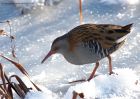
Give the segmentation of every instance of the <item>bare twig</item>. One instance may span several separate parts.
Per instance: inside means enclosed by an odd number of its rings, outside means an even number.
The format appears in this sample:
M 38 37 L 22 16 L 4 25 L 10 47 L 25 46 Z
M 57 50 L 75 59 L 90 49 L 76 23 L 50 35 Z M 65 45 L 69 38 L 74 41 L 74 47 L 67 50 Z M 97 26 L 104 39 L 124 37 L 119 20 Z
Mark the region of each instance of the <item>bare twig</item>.
M 4 78 L 4 74 L 2 64 L 0 62 L 0 73 L 3 84 L 5 90 L 6 88 L 6 83 Z
M 4 35 L 10 38 L 11 44 L 11 50 L 12 56 L 18 60 L 17 56 L 16 58 L 15 47 L 16 49 L 15 44 L 15 38 L 12 34 L 11 23 L 8 19 L 7 21 L 1 22 L 0 23 L 7 23 L 9 27 L 9 34 L 5 32 L 5 31 L 0 29 L 0 35 Z
M 10 30 L 9 29 L 10 33 L 11 45 L 12 52 L 12 56 L 17 59 L 15 51 L 16 46 L 15 48 L 15 38 L 12 34 L 11 24 L 9 20 L 5 21 L 8 23 Z
M 79 5 L 80 17 L 80 23 L 81 25 L 83 21 L 82 8 L 82 0 L 79 0 Z

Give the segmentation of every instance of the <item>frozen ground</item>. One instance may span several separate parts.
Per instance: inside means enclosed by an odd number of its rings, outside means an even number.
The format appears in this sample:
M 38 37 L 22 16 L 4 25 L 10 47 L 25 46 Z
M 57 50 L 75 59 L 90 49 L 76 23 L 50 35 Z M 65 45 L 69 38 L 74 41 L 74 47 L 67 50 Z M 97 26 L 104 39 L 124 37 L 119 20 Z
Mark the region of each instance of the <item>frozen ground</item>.
M 79 24 L 79 14 L 78 0 L 64 0 L 56 6 L 47 6 L 39 8 L 33 9 L 30 13 L 25 15 L 20 15 L 21 11 L 12 4 L 0 4 L 0 21 L 11 20 L 12 24 L 12 32 L 16 37 L 16 53 L 20 61 L 25 67 L 28 71 L 31 76 L 32 80 L 37 84 L 43 86 L 59 96 L 63 97 L 66 93 L 68 89 L 71 85 L 67 85 L 68 81 L 70 81 L 82 78 L 88 78 L 88 76 L 91 72 L 94 64 L 89 64 L 85 66 L 76 66 L 69 63 L 60 55 L 55 55 L 51 58 L 44 64 L 39 64 L 49 50 L 52 42 L 55 38 L 67 32 L 71 29 Z M 108 23 L 124 25 L 131 23 L 135 23 L 133 27 L 132 32 L 128 37 L 127 41 L 121 49 L 116 52 L 112 54 L 113 61 L 113 65 L 114 69 L 117 68 L 130 68 L 136 71 L 139 78 L 140 60 L 140 46 L 139 48 L 140 40 L 140 14 L 139 12 L 140 8 L 140 4 L 139 0 L 83 0 L 83 9 L 84 23 Z M 7 38 L 0 38 L 0 52 L 10 57 L 10 51 L 9 42 Z M 99 69 L 98 68 L 98 73 L 107 74 L 108 66 L 107 60 L 106 58 L 101 61 L 101 65 Z M 21 75 L 17 70 L 4 61 L 6 66 L 5 65 L 6 72 L 14 71 L 18 74 Z M 7 24 L 0 24 L 0 28 L 4 28 L 8 33 L 9 29 Z M 103 77 L 107 83 L 108 76 L 104 75 Z M 6 0 L 0 0 L 0 2 L 4 2 Z M 126 77 L 125 75 L 121 78 Z M 111 97 L 110 95 L 106 97 Z M 37 94 L 40 95 L 40 93 Z M 96 86 L 96 82 L 95 83 Z

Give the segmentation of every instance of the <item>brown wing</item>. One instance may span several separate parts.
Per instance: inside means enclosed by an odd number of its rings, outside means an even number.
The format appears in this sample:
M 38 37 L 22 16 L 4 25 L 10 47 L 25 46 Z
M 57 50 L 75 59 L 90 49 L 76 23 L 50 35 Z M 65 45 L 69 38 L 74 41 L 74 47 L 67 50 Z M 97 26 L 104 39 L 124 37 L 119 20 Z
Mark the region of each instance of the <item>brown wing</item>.
M 83 25 L 77 26 L 77 27 L 71 30 L 68 34 L 69 36 L 70 50 L 74 50 L 72 49 L 80 42 L 87 42 L 91 40 L 93 40 L 99 42 L 103 48 L 108 48 L 112 47 L 113 44 L 117 42 L 116 41 L 126 35 L 130 32 L 130 27 L 131 29 L 132 24 L 126 25 L 127 26 L 122 26 L 107 24 L 85 24 Z

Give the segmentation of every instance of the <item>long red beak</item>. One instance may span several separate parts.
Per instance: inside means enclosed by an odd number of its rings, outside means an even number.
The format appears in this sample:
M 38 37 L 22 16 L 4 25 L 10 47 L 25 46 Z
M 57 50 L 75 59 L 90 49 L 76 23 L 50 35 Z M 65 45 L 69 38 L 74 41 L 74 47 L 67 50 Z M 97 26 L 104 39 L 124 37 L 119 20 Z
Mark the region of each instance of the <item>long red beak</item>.
M 46 59 L 47 59 L 53 54 L 55 54 L 55 51 L 49 51 L 49 52 L 41 62 L 42 63 L 44 63 Z

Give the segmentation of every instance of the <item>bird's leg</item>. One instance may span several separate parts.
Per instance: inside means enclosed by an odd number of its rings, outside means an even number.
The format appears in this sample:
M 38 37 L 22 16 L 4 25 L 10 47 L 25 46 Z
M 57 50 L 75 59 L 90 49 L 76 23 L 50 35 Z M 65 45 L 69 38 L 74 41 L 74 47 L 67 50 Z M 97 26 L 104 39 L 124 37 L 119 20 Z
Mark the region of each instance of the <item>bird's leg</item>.
M 69 83 L 81 82 L 86 81 L 90 81 L 94 76 L 95 78 L 95 73 L 97 69 L 99 66 L 99 62 L 97 60 L 95 67 L 92 72 L 92 73 L 88 79 L 87 80 L 83 79 L 70 82 Z
M 110 55 L 106 56 L 108 57 L 109 63 L 109 75 L 114 74 L 114 72 L 112 70 L 112 60 Z
M 96 62 L 95 68 L 93 69 L 92 73 L 88 79 L 87 80 L 85 79 L 78 80 L 70 82 L 69 83 L 81 82 L 86 81 L 90 81 L 94 76 L 95 78 L 95 73 L 97 69 L 99 66 L 99 62 Z
M 95 77 L 95 73 L 97 69 L 99 66 L 99 62 L 97 61 L 93 70 L 89 78 L 86 80 L 89 81 L 94 77 Z M 70 82 L 69 83 L 81 82 L 86 81 L 85 79 L 80 79 L 82 80 L 78 80 Z
M 71 83 L 82 82 L 87 81 L 84 79 L 80 79 L 82 80 L 77 80 L 69 82 L 71 85 Z
M 88 79 L 87 81 L 90 81 L 95 75 L 95 73 L 97 69 L 99 66 L 99 62 L 96 62 L 95 67 L 92 72 L 92 73 Z

